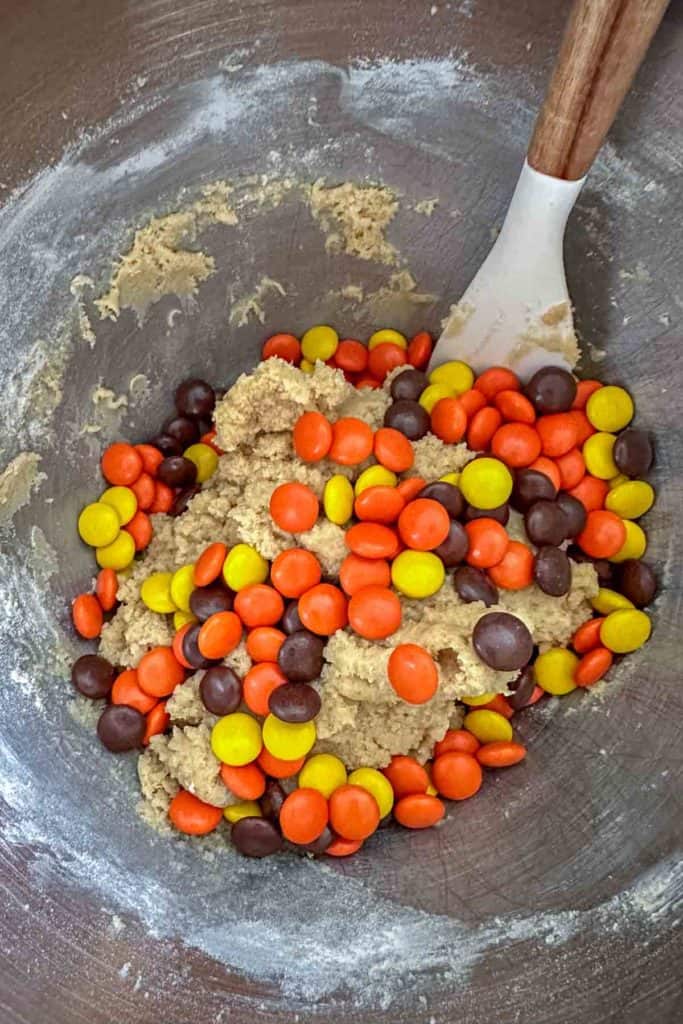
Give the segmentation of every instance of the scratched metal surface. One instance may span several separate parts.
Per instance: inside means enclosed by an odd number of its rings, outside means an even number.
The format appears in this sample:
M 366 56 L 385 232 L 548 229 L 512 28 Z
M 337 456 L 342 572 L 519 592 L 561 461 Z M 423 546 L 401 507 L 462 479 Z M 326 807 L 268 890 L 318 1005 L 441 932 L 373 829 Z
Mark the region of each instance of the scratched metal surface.
M 44 672 L 45 715 L 34 715 L 8 681 L 32 633 L 40 640 L 47 621 L 29 606 L 23 633 L 3 637 L 0 723 L 6 756 L 0 770 L 39 780 L 45 804 L 31 807 L 29 824 L 0 802 L 5 828 L 0 840 L 0 1017 L 4 1024 L 135 1024 L 210 1021 L 478 1022 L 668 1024 L 681 1020 L 681 752 L 680 620 L 681 388 L 680 205 L 682 22 L 680 7 L 670 12 L 611 138 L 615 151 L 586 187 L 568 232 L 567 264 L 581 334 L 601 355 L 594 371 L 633 388 L 641 422 L 656 432 L 658 502 L 648 521 L 652 555 L 667 583 L 657 605 L 655 634 L 646 651 L 622 663 L 608 699 L 592 702 L 580 694 L 527 717 L 521 729 L 533 752 L 525 768 L 501 774 L 478 800 L 455 810 L 442 830 L 428 834 L 383 833 L 360 856 L 325 873 L 293 862 L 278 870 L 207 863 L 192 850 L 155 843 L 132 813 L 134 783 L 131 763 L 106 758 L 64 711 L 64 687 Z M 399 218 L 393 237 L 425 289 L 457 297 L 490 243 L 489 228 L 500 220 L 565 16 L 566 4 L 474 2 L 431 4 L 255 2 L 5 0 L 0 15 L 0 180 L 7 192 L 59 158 L 66 147 L 146 95 L 162 97 L 153 116 L 130 118 L 84 151 L 92 169 L 107 169 L 113 136 L 127 153 L 142 152 L 181 120 L 201 81 L 219 72 L 226 55 L 244 49 L 242 72 L 285 60 L 301 62 L 301 76 L 290 72 L 280 116 L 232 126 L 219 147 L 210 131 L 181 159 L 105 195 L 73 197 L 65 233 L 81 237 L 81 254 L 65 247 L 19 330 L 10 330 L 10 305 L 0 319 L 0 372 L 6 374 L 53 315 L 84 255 L 104 269 L 110 238 L 97 239 L 100 223 L 134 221 L 180 186 L 260 169 L 263 153 L 275 146 L 313 154 L 305 172 L 339 178 L 378 176 L 416 199 L 438 193 L 442 207 L 429 222 Z M 91 570 L 66 528 L 91 487 L 85 447 L 60 450 L 60 425 L 101 375 L 116 391 L 140 367 L 171 382 L 193 372 L 228 381 L 254 361 L 263 331 L 251 324 L 229 345 L 224 336 L 225 291 L 236 261 L 297 284 L 278 307 L 278 322 L 298 329 L 314 320 L 323 291 L 360 272 L 349 263 L 323 263 L 317 229 L 286 201 L 269 222 L 229 250 L 217 232 L 211 241 L 220 272 L 202 288 L 200 306 L 168 340 L 166 299 L 153 310 L 143 332 L 129 318 L 98 329 L 98 349 L 70 360 L 54 439 L 32 440 L 51 466 L 41 496 L 55 497 L 55 512 L 37 502 L 17 517 L 16 533 L 2 538 L 8 573 L 36 521 L 58 552 L 60 572 L 47 586 L 46 615 L 66 619 L 66 600 Z M 415 103 L 388 83 L 349 95 L 343 71 L 354 58 L 444 59 L 455 49 L 495 84 L 485 104 L 464 87 Z M 317 1000 L 302 986 L 287 989 L 267 964 L 310 960 L 310 978 L 325 978 L 310 941 L 358 943 L 353 976 Z M 378 922 L 391 920 L 391 909 L 420 923 L 426 965 L 417 971 L 414 950 L 404 950 L 408 985 L 398 987 L 401 959 L 381 978 L 367 976 Z M 20 274 L 8 224 L 0 220 L 0 274 L 16 295 L 44 277 Z M 22 244 L 35 255 L 59 227 L 48 195 Z M 125 430 L 135 439 L 162 416 L 167 399 L 159 386 L 145 409 L 133 411 Z M 10 457 L 26 442 L 17 426 L 0 443 Z M 255 928 L 252 961 L 242 962 L 246 926 Z M 428 314 L 434 331 L 448 304 L 445 297 Z M 276 103 L 275 79 L 260 96 Z M 109 877 L 123 879 L 119 904 Z M 380 281 L 378 269 L 366 267 L 367 281 Z M 467 212 L 456 222 L 447 215 L 453 207 Z M 456 977 L 447 964 L 467 967 Z

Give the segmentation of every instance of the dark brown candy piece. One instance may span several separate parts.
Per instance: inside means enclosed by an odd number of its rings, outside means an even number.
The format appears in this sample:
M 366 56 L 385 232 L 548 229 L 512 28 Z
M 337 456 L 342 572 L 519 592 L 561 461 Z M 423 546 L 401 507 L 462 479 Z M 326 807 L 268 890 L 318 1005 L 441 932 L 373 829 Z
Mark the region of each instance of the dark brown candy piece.
M 183 655 L 192 668 L 196 670 L 209 668 L 215 663 L 210 660 L 205 658 L 201 653 L 198 646 L 198 638 L 201 627 L 200 624 L 194 624 L 190 628 L 184 635 L 181 644 Z
M 475 625 L 472 636 L 473 645 L 479 657 L 491 668 L 501 671 L 511 671 L 522 668 L 527 665 L 533 653 L 533 640 L 531 634 L 523 621 L 514 615 L 504 612 L 494 612 L 483 615 Z
M 407 400 L 416 402 L 429 383 L 427 376 L 422 371 L 415 369 L 405 369 L 392 380 L 390 391 L 393 401 Z
M 412 441 L 418 440 L 425 436 L 430 430 L 430 417 L 426 410 L 416 401 L 401 399 L 392 403 L 386 411 L 384 418 L 384 426 L 393 428 L 399 431 Z
M 535 689 L 535 679 L 533 666 L 529 665 L 523 669 L 515 679 L 508 683 L 508 688 L 514 692 L 507 698 L 509 704 L 515 710 L 519 710 L 527 705 Z
M 284 632 L 290 635 L 305 628 L 300 618 L 298 610 L 298 600 L 293 600 L 286 606 L 285 611 L 282 617 L 280 625 Z
M 175 402 L 177 410 L 182 416 L 210 418 L 215 406 L 215 393 L 212 387 L 206 382 L 200 379 L 193 379 L 183 382 L 178 388 L 175 395 Z
M 566 531 L 566 539 L 573 539 L 583 530 L 586 522 L 587 515 L 585 507 L 582 502 L 573 496 L 565 492 L 560 492 L 557 497 L 556 504 L 560 507 L 564 514 L 567 522 Z
M 302 628 L 287 637 L 280 648 L 277 658 L 279 667 L 291 682 L 309 682 L 319 677 L 323 666 L 323 653 L 325 642 L 322 638 Z
M 297 843 L 296 850 L 303 851 L 317 855 L 323 854 L 335 838 L 334 834 L 329 826 L 325 826 L 324 830 L 318 838 L 309 844 L 299 845 Z
M 511 500 L 511 504 L 517 511 L 524 512 L 538 500 L 554 500 L 557 495 L 557 491 L 553 483 L 547 475 L 531 469 L 522 469 L 516 472 Z
M 96 655 L 88 654 L 78 658 L 72 667 L 71 678 L 74 686 L 82 695 L 90 699 L 102 699 L 108 696 L 116 676 L 115 668 L 103 657 Z
M 448 513 L 451 519 L 458 519 L 463 513 L 465 506 L 465 501 L 458 487 L 444 481 L 437 481 L 427 485 L 418 493 L 417 497 L 421 499 L 430 499 L 435 501 L 442 505 Z
M 458 522 L 454 520 L 450 522 L 449 532 L 445 540 L 433 551 L 441 560 L 446 568 L 451 568 L 461 563 L 466 555 L 469 548 L 469 539 L 463 526 Z
M 173 517 L 177 517 L 181 515 L 186 511 L 189 504 L 192 499 L 202 489 L 198 486 L 194 486 L 180 491 L 176 495 L 169 511 L 169 515 Z
M 454 572 L 453 581 L 455 589 L 461 599 L 467 603 L 481 601 L 488 607 L 498 602 L 498 590 L 488 576 L 480 569 L 469 566 L 463 566 Z
M 620 471 L 630 477 L 637 477 L 645 475 L 651 467 L 653 460 L 653 448 L 649 435 L 645 431 L 634 428 L 628 428 L 618 435 L 613 448 L 613 459 Z
M 570 409 L 576 395 L 577 387 L 576 381 L 569 372 L 559 367 L 549 366 L 536 371 L 526 386 L 525 393 L 539 414 L 550 414 L 564 412 Z
M 216 582 L 207 586 L 195 588 L 191 593 L 189 602 L 191 611 L 197 618 L 202 623 L 213 614 L 225 611 L 231 611 L 233 607 L 233 593 L 220 583 Z
M 567 554 L 571 560 L 578 564 L 580 564 L 588 562 L 592 564 L 596 572 L 600 586 L 607 587 L 612 587 L 614 580 L 615 573 L 613 564 L 604 559 L 595 559 L 585 553 L 576 545 L 571 545 L 567 550 Z
M 289 723 L 305 723 L 313 720 L 319 712 L 321 707 L 321 700 L 317 691 L 307 683 L 285 683 L 274 690 L 270 695 L 268 704 L 270 712 L 282 721 Z
M 242 700 L 242 684 L 240 679 L 230 667 L 218 665 L 210 668 L 205 672 L 200 683 L 199 691 L 203 704 L 210 713 L 220 716 L 231 714 L 237 710 Z
M 157 472 L 158 479 L 163 483 L 172 488 L 185 488 L 194 486 L 197 475 L 197 467 L 193 462 L 181 455 L 174 455 L 164 459 L 159 465 Z
M 281 785 L 275 780 L 267 780 L 264 793 L 260 800 L 260 804 L 263 815 L 271 821 L 278 821 L 281 809 L 287 795 Z
M 135 709 L 126 705 L 113 704 L 106 708 L 98 720 L 97 729 L 98 736 L 105 747 L 112 752 L 118 753 L 135 749 L 141 746 L 146 726 L 146 717 Z
M 505 504 L 495 508 L 486 510 L 477 508 L 471 505 L 467 505 L 464 514 L 465 521 L 470 521 L 483 518 L 490 518 L 504 526 L 508 524 L 510 512 L 509 506 Z
M 149 443 L 158 449 L 166 457 L 181 456 L 183 448 L 178 440 L 170 435 L 161 433 L 152 438 Z
M 195 420 L 182 416 L 169 418 L 163 425 L 162 432 L 176 439 L 183 450 L 198 441 L 200 435 L 198 426 Z
M 533 544 L 538 545 L 548 544 L 558 546 L 566 539 L 567 527 L 567 522 L 564 512 L 554 501 L 541 500 L 534 503 L 526 512 L 524 518 L 527 535 Z
M 270 821 L 263 817 L 247 817 L 241 819 L 232 826 L 231 835 L 232 842 L 236 849 L 245 856 L 259 858 L 271 855 L 281 850 L 283 846 L 283 840 L 277 827 Z
M 636 607 L 641 608 L 649 604 L 653 599 L 656 593 L 657 585 L 655 574 L 648 564 L 638 559 L 630 559 L 621 564 L 620 587 L 621 591 Z
M 571 568 L 569 559 L 564 551 L 558 547 L 552 546 L 541 546 L 534 558 L 534 579 L 536 583 L 543 592 L 551 596 L 558 597 L 565 595 L 569 591 L 571 584 Z

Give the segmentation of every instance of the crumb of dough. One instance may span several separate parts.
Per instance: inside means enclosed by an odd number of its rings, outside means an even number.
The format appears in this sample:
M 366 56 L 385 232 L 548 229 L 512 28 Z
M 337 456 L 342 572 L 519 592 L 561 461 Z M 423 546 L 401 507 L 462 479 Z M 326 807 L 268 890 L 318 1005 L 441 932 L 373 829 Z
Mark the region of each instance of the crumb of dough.
M 407 476 L 420 476 L 431 482 L 451 472 L 457 472 L 469 461 L 474 457 L 474 453 L 469 450 L 465 444 L 452 445 L 446 444 L 431 433 L 413 443 L 414 457 L 413 465 Z
M 525 331 L 518 343 L 510 354 L 510 362 L 512 367 L 526 355 L 537 350 L 558 353 L 564 358 L 569 366 L 575 366 L 581 356 L 574 326 L 571 304 L 566 301 L 550 307 L 538 316 L 530 317 Z
M 170 834 L 173 830 L 168 819 L 168 811 L 172 800 L 180 788 L 179 782 L 170 775 L 167 767 L 161 760 L 156 752 L 150 745 L 138 759 L 137 768 L 141 791 L 141 797 L 137 807 L 138 812 L 145 821 L 159 832 L 166 832 Z
M 192 793 L 205 802 L 218 807 L 224 807 L 236 802 L 236 798 L 227 790 L 220 777 L 220 763 L 211 750 L 210 739 L 213 721 L 208 720 L 194 726 L 173 726 L 170 735 L 158 735 L 151 738 L 149 747 L 166 768 L 170 778 L 175 780 L 182 788 Z
M 39 470 L 41 456 L 34 452 L 25 451 L 18 454 L 0 473 L 0 525 L 10 522 L 16 513 L 30 502 L 32 493 L 47 478 L 45 473 Z
M 232 326 L 239 327 L 247 325 L 251 319 L 261 323 L 265 323 L 266 315 L 264 304 L 269 295 L 284 297 L 287 293 L 281 283 L 267 276 L 263 275 L 250 294 L 244 296 L 235 302 L 229 314 L 229 322 Z
M 398 199 L 394 191 L 386 187 L 356 184 L 349 182 L 329 187 L 319 180 L 311 187 L 310 198 L 311 211 L 326 233 L 326 249 L 332 253 L 344 252 L 364 260 L 369 260 L 390 264 L 396 263 L 398 255 L 396 249 L 386 240 L 384 232 L 398 210 Z
M 415 212 L 422 214 L 430 218 L 439 204 L 439 198 L 422 199 L 415 204 L 414 207 Z

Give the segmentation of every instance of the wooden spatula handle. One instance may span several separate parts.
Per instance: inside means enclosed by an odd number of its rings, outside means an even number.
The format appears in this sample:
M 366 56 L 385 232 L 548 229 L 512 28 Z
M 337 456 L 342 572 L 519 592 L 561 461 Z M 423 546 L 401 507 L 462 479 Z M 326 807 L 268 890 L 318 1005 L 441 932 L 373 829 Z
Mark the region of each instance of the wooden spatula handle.
M 670 0 L 576 0 L 572 9 L 553 76 L 528 149 L 528 161 L 537 170 L 555 177 L 575 180 L 583 176 L 591 165 L 608 131 L 666 9 Z

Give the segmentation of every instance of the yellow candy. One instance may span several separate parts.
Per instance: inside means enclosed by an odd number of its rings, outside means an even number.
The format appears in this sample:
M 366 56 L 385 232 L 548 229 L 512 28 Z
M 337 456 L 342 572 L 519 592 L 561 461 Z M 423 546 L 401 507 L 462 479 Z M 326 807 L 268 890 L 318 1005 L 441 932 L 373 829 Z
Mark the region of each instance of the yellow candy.
M 468 462 L 461 472 L 459 484 L 460 489 L 467 502 L 477 508 L 486 510 L 496 508 L 505 503 L 510 496 L 513 486 L 513 478 L 505 464 L 497 459 L 486 457 Z
M 599 479 L 608 480 L 618 474 L 618 469 L 613 458 L 613 450 L 616 438 L 612 433 L 598 432 L 589 437 L 583 445 L 582 452 L 588 472 Z
M 101 547 L 111 544 L 117 537 L 120 530 L 120 522 L 117 512 L 111 505 L 101 502 L 95 502 L 86 506 L 79 515 L 78 524 L 78 531 L 81 538 L 85 543 L 93 547 Z
M 247 817 L 262 817 L 262 812 L 258 803 L 253 800 L 247 800 L 225 807 L 223 813 L 227 821 L 233 824 Z
M 348 479 L 340 474 L 335 474 L 325 484 L 323 495 L 323 507 L 327 519 L 340 526 L 346 524 L 353 514 L 354 490 Z
M 591 604 L 594 610 L 598 611 L 601 615 L 606 615 L 616 610 L 623 609 L 629 609 L 634 607 L 633 603 L 623 595 L 609 588 L 599 588 L 597 595 L 591 599 Z
M 128 567 L 135 557 L 135 546 L 132 536 L 122 529 L 115 540 L 107 545 L 96 548 L 96 558 L 98 565 L 102 568 L 111 568 L 118 572 Z
M 451 389 L 442 384 L 429 384 L 422 392 L 419 399 L 419 404 L 430 414 L 435 404 L 443 398 L 448 397 L 452 397 L 453 393 Z
M 315 789 L 327 798 L 338 788 L 347 782 L 347 774 L 346 769 L 342 761 L 334 755 L 326 754 L 316 754 L 307 760 L 300 773 L 298 779 L 299 787 Z
M 177 570 L 172 576 L 170 583 L 170 596 L 176 608 L 184 612 L 190 612 L 190 596 L 195 588 L 194 579 L 194 564 L 188 564 Z
M 436 788 L 430 783 L 427 788 L 425 792 L 427 795 L 434 796 L 438 796 L 438 792 Z
M 135 494 L 130 488 L 123 486 L 112 486 L 103 492 L 98 501 L 111 506 L 117 513 L 120 525 L 125 525 L 133 518 L 137 511 L 138 502 Z
M 255 760 L 262 748 L 262 740 L 261 729 L 257 720 L 244 712 L 235 712 L 219 719 L 213 728 L 211 735 L 211 748 L 217 759 L 226 764 L 233 766 L 242 766 Z
M 636 519 L 645 514 L 653 505 L 655 496 L 654 490 L 650 484 L 644 481 L 630 480 L 611 489 L 607 495 L 604 506 L 609 510 L 614 512 L 626 520 Z
M 158 572 L 152 574 L 144 580 L 140 588 L 140 596 L 144 604 L 151 610 L 160 614 L 167 614 L 176 611 L 177 607 L 171 595 L 171 581 L 174 574 L 166 572 Z
M 198 622 L 197 616 L 189 612 L 179 610 L 174 612 L 173 617 L 173 625 L 175 630 L 177 631 L 187 624 L 194 624 Z
M 301 340 L 302 353 L 306 360 L 313 364 L 318 360 L 325 362 L 333 356 L 337 349 L 339 340 L 337 332 L 333 328 L 326 325 L 317 325 L 306 331 Z
M 575 689 L 574 673 L 579 662 L 577 655 L 565 648 L 552 648 L 538 656 L 534 664 L 534 673 L 537 684 L 545 691 L 554 695 L 564 695 Z
M 631 559 L 641 559 L 645 553 L 647 546 L 647 537 L 644 531 L 640 525 L 625 518 L 623 521 L 627 532 L 624 543 L 617 553 L 609 559 L 610 562 L 619 563 Z
M 461 476 L 460 472 L 451 472 L 446 474 L 439 478 L 440 481 L 446 482 L 451 484 L 455 486 L 459 486 L 460 476 Z
M 218 465 L 218 455 L 213 448 L 208 445 L 202 443 L 198 443 L 188 447 L 184 452 L 184 457 L 194 463 L 197 468 L 197 483 L 203 483 L 213 475 Z
M 618 486 L 623 483 L 628 482 L 630 478 L 626 474 L 620 473 L 608 481 L 608 485 L 610 490 Z
M 651 623 L 647 614 L 643 611 L 632 608 L 618 610 L 610 613 L 602 624 L 600 630 L 600 637 L 602 644 L 614 653 L 621 654 L 629 653 L 639 648 L 649 639 L 651 631 Z
M 232 548 L 228 554 L 224 563 L 223 570 L 224 580 L 233 591 L 237 592 L 251 585 L 265 582 L 268 576 L 269 568 L 268 562 L 250 545 L 242 543 Z
M 604 386 L 593 392 L 588 399 L 586 406 L 586 414 L 591 424 L 599 431 L 617 432 L 621 430 L 628 425 L 634 414 L 634 405 L 631 397 L 625 389 L 617 386 Z
M 363 491 L 371 487 L 378 486 L 384 486 L 395 487 L 398 482 L 396 474 L 380 465 L 374 465 L 367 468 L 360 474 L 355 483 L 354 490 L 356 496 L 360 495 Z
M 480 695 L 461 697 L 462 702 L 469 706 L 476 706 L 486 704 L 493 700 L 496 694 L 492 692 L 488 692 Z
M 474 375 L 472 370 L 465 362 L 454 360 L 441 364 L 429 373 L 429 383 L 448 387 L 451 394 L 459 395 L 470 389 L 474 382 Z
M 307 374 L 312 374 L 315 369 L 315 364 L 306 359 L 302 359 L 299 365 L 301 371 Z
M 463 727 L 472 734 L 482 743 L 502 741 L 510 741 L 513 736 L 512 727 L 506 718 L 497 712 L 487 709 L 470 711 L 464 718 Z
M 263 742 L 266 748 L 273 756 L 286 760 L 295 760 L 306 755 L 314 745 L 316 738 L 316 728 L 313 721 L 302 723 L 287 723 L 270 714 L 265 720 L 263 727 Z
M 372 334 L 368 342 L 368 349 L 370 351 L 379 345 L 385 343 L 390 343 L 398 346 L 403 349 L 407 349 L 408 345 L 407 340 L 403 334 L 393 329 L 385 328 L 377 331 Z
M 421 552 L 408 550 L 400 553 L 394 560 L 391 567 L 391 576 L 393 585 L 399 592 L 407 597 L 416 599 L 427 598 L 437 592 L 443 584 L 445 576 L 445 570 L 442 562 L 437 556 L 430 552 Z
M 361 767 L 351 773 L 348 780 L 349 784 L 358 786 L 369 792 L 375 799 L 378 805 L 381 819 L 391 812 L 394 801 L 394 795 L 392 787 L 387 778 L 379 770 L 369 767 Z

